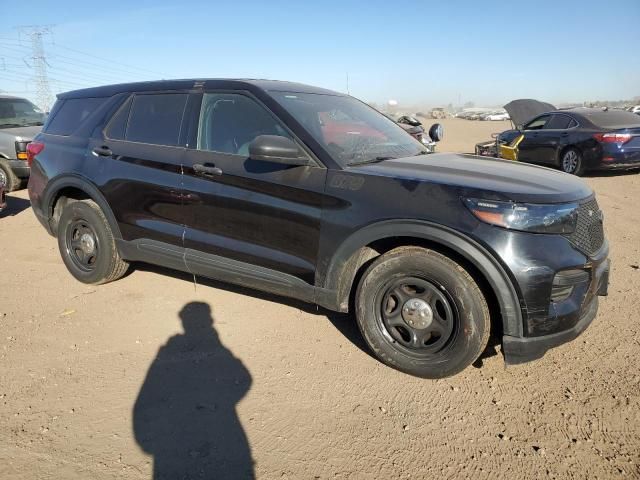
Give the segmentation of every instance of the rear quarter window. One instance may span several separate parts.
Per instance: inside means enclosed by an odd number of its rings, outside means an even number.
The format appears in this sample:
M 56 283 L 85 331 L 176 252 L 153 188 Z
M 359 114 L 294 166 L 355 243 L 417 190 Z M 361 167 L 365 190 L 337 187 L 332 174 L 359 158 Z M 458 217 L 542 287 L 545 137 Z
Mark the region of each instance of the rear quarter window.
M 47 123 L 45 133 L 66 136 L 70 135 L 95 111 L 108 99 L 105 97 L 92 97 L 88 98 L 80 98 L 64 99 L 52 118 Z

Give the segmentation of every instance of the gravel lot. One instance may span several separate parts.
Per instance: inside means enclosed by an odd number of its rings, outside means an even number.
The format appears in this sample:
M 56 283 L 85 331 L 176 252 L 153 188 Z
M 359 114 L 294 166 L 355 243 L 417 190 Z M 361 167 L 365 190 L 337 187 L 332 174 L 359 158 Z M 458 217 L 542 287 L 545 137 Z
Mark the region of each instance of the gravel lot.
M 637 203 L 640 190 L 640 174 L 589 177 L 604 211 L 613 264 L 609 297 L 603 299 L 597 320 L 578 340 L 553 350 L 538 362 L 505 368 L 501 355 L 486 354 L 481 368 L 470 368 L 453 378 L 436 381 L 415 379 L 384 366 L 369 355 L 351 318 L 260 293 L 204 280 L 154 267 L 138 266 L 119 282 L 97 287 L 80 284 L 65 271 L 54 239 L 46 234 L 30 210 L 26 189 L 9 196 L 10 209 L 0 216 L 0 433 L 0 479 L 150 479 L 155 465 L 157 478 L 184 478 L 175 472 L 200 471 L 194 478 L 242 478 L 254 472 L 257 478 L 465 478 L 640 478 L 640 211 Z M 474 144 L 508 124 L 452 120 L 445 121 L 445 139 L 439 150 L 471 151 Z

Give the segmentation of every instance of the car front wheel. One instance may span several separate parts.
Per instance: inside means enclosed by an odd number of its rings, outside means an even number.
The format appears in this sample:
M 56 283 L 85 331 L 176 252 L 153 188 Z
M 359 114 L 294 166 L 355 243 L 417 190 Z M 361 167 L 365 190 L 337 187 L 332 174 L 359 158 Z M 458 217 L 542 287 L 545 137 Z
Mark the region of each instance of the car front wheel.
M 114 236 L 106 217 L 98 205 L 91 200 L 71 201 L 65 206 L 59 221 L 57 233 L 59 249 L 63 260 L 70 273 L 79 281 L 89 284 L 101 284 L 116 280 L 125 274 L 129 264 L 122 260 L 116 247 Z
M 490 330 L 490 316 L 486 299 L 476 282 L 463 267 L 449 258 L 435 251 L 418 247 L 399 247 L 381 256 L 372 263 L 364 274 L 356 292 L 356 316 L 359 327 L 368 345 L 379 359 L 386 364 L 401 371 L 423 378 L 441 378 L 457 374 L 474 362 L 487 346 Z

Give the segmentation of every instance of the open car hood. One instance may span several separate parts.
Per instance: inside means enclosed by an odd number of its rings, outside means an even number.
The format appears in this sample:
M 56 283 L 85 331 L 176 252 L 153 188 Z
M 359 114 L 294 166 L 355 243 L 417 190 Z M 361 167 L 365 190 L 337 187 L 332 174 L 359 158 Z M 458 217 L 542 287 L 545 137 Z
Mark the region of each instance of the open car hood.
M 518 99 L 510 102 L 504 106 L 511 119 L 516 126 L 525 124 L 529 120 L 538 115 L 551 111 L 556 110 L 556 107 L 551 104 L 531 99 Z

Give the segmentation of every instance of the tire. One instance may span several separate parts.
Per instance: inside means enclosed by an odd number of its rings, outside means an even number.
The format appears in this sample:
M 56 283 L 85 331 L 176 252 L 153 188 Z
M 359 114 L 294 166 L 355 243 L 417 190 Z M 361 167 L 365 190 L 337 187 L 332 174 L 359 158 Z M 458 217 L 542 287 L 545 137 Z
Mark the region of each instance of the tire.
M 573 147 L 571 147 L 563 151 L 560 160 L 560 168 L 563 172 L 579 176 L 583 175 L 585 170 L 582 155 L 579 150 Z
M 381 256 L 368 267 L 357 288 L 355 301 L 357 322 L 364 339 L 377 357 L 384 363 L 396 369 L 418 377 L 435 379 L 455 375 L 463 370 L 477 359 L 486 347 L 490 332 L 490 314 L 486 300 L 478 285 L 464 268 L 449 258 L 435 251 L 417 247 L 399 247 Z
M 10 167 L 4 162 L 0 161 L 0 185 L 4 184 L 5 192 L 11 192 L 19 188 L 21 184 L 21 180 L 15 175 Z
M 121 278 L 126 272 L 128 268 L 128 263 L 122 260 L 117 249 L 112 231 L 104 214 L 98 205 L 91 200 L 83 200 L 69 202 L 64 208 L 58 224 L 57 235 L 60 253 L 65 264 L 70 273 L 79 281 L 89 284 L 104 284 Z

